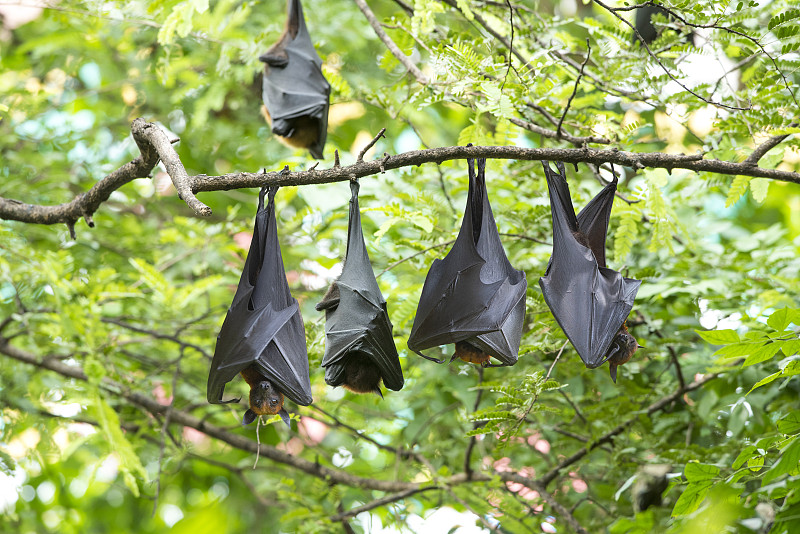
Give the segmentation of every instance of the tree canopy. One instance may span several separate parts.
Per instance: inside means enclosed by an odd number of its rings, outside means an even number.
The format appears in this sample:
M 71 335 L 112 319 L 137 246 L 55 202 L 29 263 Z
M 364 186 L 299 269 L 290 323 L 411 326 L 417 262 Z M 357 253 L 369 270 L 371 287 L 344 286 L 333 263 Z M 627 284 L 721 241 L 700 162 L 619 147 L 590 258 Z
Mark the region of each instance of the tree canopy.
M 795 0 L 765 2 L 461 0 L 305 0 L 305 19 L 333 91 L 323 161 L 279 144 L 260 115 L 262 54 L 282 32 L 286 4 L 251 0 L 67 0 L 34 4 L 0 3 L 0 474 L 0 529 L 4 532 L 337 532 L 420 531 L 423 518 L 448 509 L 462 513 L 434 524 L 459 532 L 800 532 L 800 276 L 799 7 Z M 423 282 L 433 259 L 444 257 L 458 232 L 467 195 L 467 157 L 487 157 L 487 190 L 507 256 L 527 277 L 526 314 L 519 360 L 513 367 L 483 368 L 459 361 L 437 366 L 406 347 Z M 240 426 L 248 387 L 238 378 L 227 387 L 241 402 L 210 406 L 205 395 L 211 355 L 248 252 L 260 185 L 279 185 L 275 207 L 287 279 L 304 317 L 314 402 L 306 408 L 286 403 L 294 418 L 290 430 L 274 417 L 258 428 Z M 553 250 L 550 206 L 540 160 L 565 161 L 575 207 L 582 207 L 616 174 L 620 178 L 609 230 L 608 266 L 643 282 L 627 326 L 644 348 L 610 380 L 607 369 L 586 369 L 544 302 L 538 283 Z M 402 391 L 359 396 L 323 383 L 324 315 L 313 308 L 338 273 L 347 244 L 348 180 L 359 178 L 362 222 L 373 269 L 386 300 L 405 380 Z M 648 9 L 656 38 L 634 20 Z

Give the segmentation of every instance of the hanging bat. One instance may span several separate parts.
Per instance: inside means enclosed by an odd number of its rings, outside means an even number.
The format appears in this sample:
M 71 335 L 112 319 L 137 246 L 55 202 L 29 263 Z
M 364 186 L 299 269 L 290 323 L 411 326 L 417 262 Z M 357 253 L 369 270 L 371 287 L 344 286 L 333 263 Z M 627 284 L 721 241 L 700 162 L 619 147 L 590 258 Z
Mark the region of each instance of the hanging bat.
M 646 5 L 636 8 L 634 23 L 635 30 L 646 44 L 652 43 L 660 34 L 652 22 L 652 17 L 657 14 L 661 14 L 667 18 L 674 21 L 675 17 L 668 11 L 661 6 L 653 5 Z M 689 30 L 686 40 L 688 44 L 694 45 L 694 33 Z M 634 43 L 638 41 L 636 34 L 634 32 L 633 39 Z
M 468 159 L 469 189 L 466 210 L 456 242 L 445 258 L 433 262 L 425 281 L 407 347 L 421 356 L 439 363 L 445 362 L 425 355 L 422 350 L 446 344 L 455 344 L 455 352 L 450 362 L 457 358 L 484 366 L 509 366 L 516 363 L 522 333 L 527 285 L 524 272 L 513 268 L 506 257 L 493 216 L 485 184 L 485 159 L 477 159 L 478 171 L 476 176 L 474 160 Z M 492 357 L 501 362 L 496 365 L 489 363 Z
M 258 415 L 279 414 L 288 426 L 290 418 L 283 407 L 284 396 L 301 405 L 309 405 L 312 401 L 304 327 L 297 300 L 291 296 L 285 274 L 277 233 L 274 200 L 277 186 L 261 189 L 252 241 L 238 287 L 219 334 L 208 378 L 207 398 L 210 403 L 218 404 L 239 401 L 236 399 L 222 401 L 225 385 L 240 373 L 250 387 L 250 407 L 245 413 L 242 424 L 250 424 Z M 268 193 L 268 205 L 264 208 L 264 198 Z
M 322 159 L 327 132 L 330 86 L 324 77 L 321 68 L 322 62 L 315 50 L 307 30 L 300 0 L 288 0 L 288 14 L 285 28 L 279 40 L 258 59 L 265 63 L 263 81 L 262 97 L 264 104 L 262 111 L 273 132 L 283 142 L 290 147 L 308 149 L 314 158 Z
M 380 386 L 381 381 L 391 390 L 399 391 L 405 383 L 392 334 L 393 328 L 389 318 L 385 301 L 378 286 L 365 245 L 362 231 L 358 199 L 359 183 L 351 180 L 351 193 L 347 248 L 341 276 L 333 282 L 323 299 L 315 308 L 319 311 L 326 310 L 326 349 L 321 366 L 326 369 L 325 382 L 333 387 L 340 386 L 357 393 L 376 393 L 382 397 Z
M 548 186 L 553 224 L 553 252 L 544 276 L 539 281 L 545 300 L 557 321 L 587 367 L 596 368 L 609 360 L 611 377 L 616 383 L 616 367 L 630 360 L 634 352 L 640 347 L 625 325 L 625 321 L 632 308 L 641 281 L 623 277 L 620 273 L 606 267 L 605 242 L 617 182 L 616 178 L 591 200 L 576 218 L 565 176 L 564 163 L 556 162 L 558 173 L 552 171 L 548 163 L 542 161 Z

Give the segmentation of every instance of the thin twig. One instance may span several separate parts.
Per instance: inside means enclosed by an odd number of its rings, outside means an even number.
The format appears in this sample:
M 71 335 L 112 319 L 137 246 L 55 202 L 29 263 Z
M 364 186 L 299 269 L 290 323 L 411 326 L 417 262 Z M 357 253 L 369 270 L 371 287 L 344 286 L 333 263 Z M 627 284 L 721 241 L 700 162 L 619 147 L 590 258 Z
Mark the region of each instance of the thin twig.
M 632 29 L 639 42 L 644 46 L 648 53 L 658 64 L 668 77 L 687 92 L 704 102 L 713 106 L 731 110 L 742 111 L 752 109 L 752 104 L 745 107 L 733 106 L 711 100 L 700 95 L 691 89 L 675 77 L 669 69 L 663 64 L 661 60 L 652 50 L 633 24 L 620 15 L 609 6 L 598 0 L 591 0 L 595 3 L 611 13 L 615 17 Z
M 413 63 L 409 57 L 405 55 L 383 29 L 372 11 L 364 0 L 353 0 L 357 5 L 379 38 L 400 63 L 412 74 L 421 85 L 427 85 L 429 81 L 428 77 L 424 75 L 420 69 Z
M 468 479 L 472 475 L 471 460 L 471 454 L 476 442 L 477 436 L 471 436 L 465 452 L 464 467 L 464 471 L 467 475 Z M 484 371 L 483 367 L 478 367 L 478 389 L 473 409 L 473 413 L 478 411 L 483 392 L 483 388 L 479 387 L 482 385 L 484 376 Z M 473 423 L 473 430 L 477 429 L 481 424 L 480 420 Z
M 591 47 L 589 38 L 586 39 L 587 48 L 586 57 L 582 63 L 575 82 L 572 93 L 569 98 L 565 108 L 558 122 L 556 131 L 560 138 L 562 134 L 562 126 L 565 118 L 569 110 L 571 103 L 576 95 L 581 79 L 583 76 L 585 67 L 589 60 L 590 59 Z
M 379 139 L 385 137 L 384 134 L 387 128 L 382 128 L 378 133 L 359 153 L 357 157 L 357 162 L 363 162 L 363 158 L 367 151 L 375 145 Z
M 388 266 L 377 275 L 376 274 L 376 278 L 393 269 L 399 265 L 415 257 L 434 249 L 444 247 L 452 244 L 456 241 L 454 239 L 433 245 L 415 253 L 411 255 L 401 259 L 393 263 Z

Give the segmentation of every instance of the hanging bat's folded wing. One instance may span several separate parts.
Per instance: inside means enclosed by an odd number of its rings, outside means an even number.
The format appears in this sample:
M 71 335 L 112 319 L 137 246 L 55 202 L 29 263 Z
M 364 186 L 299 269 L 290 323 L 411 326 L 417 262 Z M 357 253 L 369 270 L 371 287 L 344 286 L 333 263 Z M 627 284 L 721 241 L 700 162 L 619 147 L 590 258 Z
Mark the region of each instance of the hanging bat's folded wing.
M 605 267 L 605 241 L 616 184 L 616 180 L 603 189 L 576 218 L 571 200 L 563 163 L 557 163 L 558 172 L 553 172 L 547 162 L 543 162 L 550 198 L 553 223 L 553 253 L 544 276 L 539 281 L 545 300 L 557 321 L 587 367 L 594 368 L 603 364 L 609 357 L 608 351 L 615 336 L 632 309 L 634 298 L 641 282 L 623 277 L 620 273 Z
M 358 198 L 359 183 L 351 180 L 351 192 L 347 250 L 342 274 L 335 283 L 339 301 L 328 305 L 321 303 L 317 309 L 326 309 L 326 351 L 321 365 L 326 368 L 325 381 L 332 386 L 342 385 L 346 380 L 346 366 L 352 357 L 366 357 L 378 370 L 386 387 L 396 391 L 403 387 L 404 379 L 392 333 L 393 328 L 387 312 L 386 302 L 381 293 L 372 269 L 362 233 Z
M 307 30 L 300 0 L 288 0 L 288 16 L 286 28 L 281 39 L 259 58 L 266 64 L 263 81 L 262 98 L 272 121 L 272 131 L 277 135 L 290 138 L 298 134 L 299 129 L 310 128 L 317 129 L 309 150 L 314 158 L 322 159 L 327 132 L 330 86 L 324 77 L 321 68 L 322 62 L 317 54 Z
M 466 212 L 455 244 L 444 259 L 434 261 L 426 278 L 408 344 L 410 349 L 427 358 L 421 351 L 441 345 L 465 341 L 500 361 L 504 365 L 512 365 L 517 362 L 525 310 L 525 297 L 527 286 L 524 273 L 513 268 L 506 257 L 494 220 L 485 185 L 485 160 L 479 158 L 477 176 L 473 160 L 468 160 L 470 183 Z
M 297 301 L 291 296 L 286 278 L 277 235 L 274 202 L 275 188 L 264 188 L 259 197 L 259 206 L 251 245 L 239 285 L 218 337 L 208 381 L 207 398 L 210 403 L 231 402 L 222 400 L 225 385 L 242 371 L 252 365 L 285 395 L 298 404 L 309 405 L 312 401 L 304 328 Z M 264 194 L 269 192 L 268 206 L 264 209 Z

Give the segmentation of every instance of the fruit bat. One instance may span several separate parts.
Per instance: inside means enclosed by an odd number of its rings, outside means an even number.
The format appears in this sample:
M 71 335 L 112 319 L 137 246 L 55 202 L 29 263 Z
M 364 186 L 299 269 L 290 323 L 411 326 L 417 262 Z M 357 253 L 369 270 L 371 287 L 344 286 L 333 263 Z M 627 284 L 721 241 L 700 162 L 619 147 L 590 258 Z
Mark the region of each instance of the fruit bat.
M 549 191 L 553 226 L 553 253 L 544 275 L 539 281 L 546 302 L 560 326 L 588 368 L 596 368 L 609 360 L 611 377 L 616 382 L 616 367 L 627 362 L 639 346 L 634 337 L 628 332 L 625 321 L 632 308 L 641 281 L 623 277 L 620 273 L 606 267 L 605 244 L 610 215 L 617 184 L 617 177 L 595 196 L 576 218 L 565 175 L 564 163 L 556 162 L 558 173 L 552 171 L 549 164 L 542 161 Z
M 277 233 L 274 200 L 277 187 L 264 187 L 260 193 L 253 237 L 239 284 L 218 336 L 207 385 L 207 398 L 210 403 L 218 404 L 239 401 L 236 399 L 222 401 L 225 385 L 240 373 L 250 387 L 250 406 L 244 416 L 242 425 L 250 424 L 258 415 L 279 414 L 288 426 L 290 418 L 283 407 L 284 395 L 299 405 L 309 405 L 312 400 L 304 327 L 297 300 L 291 296 L 284 269 Z M 264 196 L 268 194 L 268 204 L 264 207 Z
M 652 17 L 657 14 L 660 14 L 671 20 L 675 19 L 672 14 L 661 6 L 653 5 L 647 5 L 636 8 L 634 26 L 636 31 L 645 43 L 649 45 L 658 38 L 659 32 L 652 22 Z M 686 37 L 686 42 L 692 46 L 694 43 L 694 36 L 693 32 L 689 31 Z M 639 40 L 634 32 L 633 39 L 634 44 Z
M 386 302 L 381 293 L 371 266 L 363 238 L 358 200 L 359 183 L 353 179 L 350 184 L 352 195 L 350 202 L 347 248 L 341 276 L 333 283 L 321 302 L 316 307 L 317 311 L 326 311 L 326 349 L 321 365 L 326 369 L 325 382 L 331 386 L 340 386 L 357 393 L 375 392 L 382 397 L 380 386 L 381 379 L 387 388 L 398 391 L 404 386 L 404 379 L 392 333 L 393 327 L 388 315 Z
M 455 344 L 456 350 L 450 362 L 457 358 L 484 366 L 490 366 L 490 358 L 494 357 L 501 363 L 496 366 L 513 365 L 517 361 L 525 311 L 525 299 L 527 284 L 524 272 L 513 268 L 506 257 L 493 216 L 485 184 L 485 159 L 477 159 L 478 172 L 476 176 L 474 160 L 468 159 L 469 187 L 466 209 L 457 239 L 446 257 L 433 262 L 425 281 L 407 347 L 420 355 L 441 364 L 445 361 L 425 356 L 421 350 L 445 344 Z
M 262 110 L 274 133 L 287 145 L 297 148 L 307 148 L 314 158 L 322 159 L 327 132 L 330 86 L 321 72 L 322 62 L 315 50 L 307 30 L 300 0 L 288 0 L 288 14 L 285 29 L 278 41 L 258 59 L 265 63 L 262 94 L 264 105 Z

